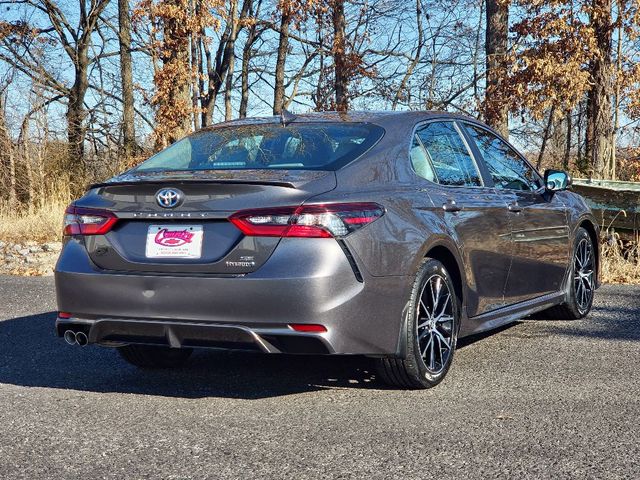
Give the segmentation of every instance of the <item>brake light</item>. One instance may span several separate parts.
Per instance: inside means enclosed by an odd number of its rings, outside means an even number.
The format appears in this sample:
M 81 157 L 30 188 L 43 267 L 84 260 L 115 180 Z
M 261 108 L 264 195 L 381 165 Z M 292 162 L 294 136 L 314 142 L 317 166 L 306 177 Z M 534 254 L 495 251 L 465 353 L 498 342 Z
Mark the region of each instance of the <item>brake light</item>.
M 251 236 L 297 237 L 322 238 L 343 237 L 357 230 L 381 217 L 384 213 L 383 207 L 375 203 L 341 203 L 337 204 L 305 205 L 298 207 L 286 207 L 270 209 L 261 209 L 241 211 L 234 214 L 230 217 L 230 221 L 246 235 Z
M 76 235 L 102 235 L 110 231 L 117 221 L 117 217 L 112 212 L 104 210 L 87 208 L 82 208 L 71 206 L 66 209 L 65 214 L 63 228 L 63 235 L 67 236 Z

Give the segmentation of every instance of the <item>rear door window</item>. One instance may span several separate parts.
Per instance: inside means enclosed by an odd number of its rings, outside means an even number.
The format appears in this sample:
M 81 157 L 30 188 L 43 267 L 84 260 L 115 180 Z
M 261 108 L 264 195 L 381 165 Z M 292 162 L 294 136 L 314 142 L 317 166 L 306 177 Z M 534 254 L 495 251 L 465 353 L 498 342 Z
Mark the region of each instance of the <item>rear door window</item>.
M 468 148 L 455 126 L 453 122 L 433 122 L 420 127 L 416 133 L 423 146 L 437 182 L 443 185 L 458 186 L 482 186 L 480 174 Z

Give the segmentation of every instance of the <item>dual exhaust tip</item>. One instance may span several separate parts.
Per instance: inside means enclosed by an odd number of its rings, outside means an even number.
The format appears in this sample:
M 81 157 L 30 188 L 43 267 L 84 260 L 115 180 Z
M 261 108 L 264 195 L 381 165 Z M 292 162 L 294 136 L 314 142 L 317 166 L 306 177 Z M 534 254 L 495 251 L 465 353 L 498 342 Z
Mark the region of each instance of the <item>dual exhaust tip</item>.
M 88 338 L 86 334 L 81 331 L 75 332 L 72 330 L 66 330 L 64 333 L 64 339 L 68 345 L 73 345 L 86 346 L 88 343 Z

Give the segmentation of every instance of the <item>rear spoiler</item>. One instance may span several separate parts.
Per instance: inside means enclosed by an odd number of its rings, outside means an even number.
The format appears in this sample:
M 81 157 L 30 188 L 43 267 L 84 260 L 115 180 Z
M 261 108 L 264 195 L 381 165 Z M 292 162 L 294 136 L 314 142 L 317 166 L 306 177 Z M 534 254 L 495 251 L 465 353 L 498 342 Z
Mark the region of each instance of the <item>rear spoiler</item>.
M 233 184 L 256 185 L 261 185 L 276 186 L 296 189 L 296 185 L 290 182 L 280 181 L 258 180 L 235 180 L 213 179 L 180 179 L 162 178 L 160 179 L 128 180 L 118 181 L 111 181 L 89 184 L 87 190 L 98 188 L 113 186 L 127 186 L 134 185 L 157 184 L 169 183 L 176 184 Z

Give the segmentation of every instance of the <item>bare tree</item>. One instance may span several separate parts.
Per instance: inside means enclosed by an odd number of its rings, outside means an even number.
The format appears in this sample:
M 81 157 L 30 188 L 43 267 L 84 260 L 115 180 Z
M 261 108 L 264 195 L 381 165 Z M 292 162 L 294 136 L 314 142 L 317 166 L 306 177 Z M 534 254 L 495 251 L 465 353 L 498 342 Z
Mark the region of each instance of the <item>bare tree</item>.
M 135 132 L 135 120 L 134 101 L 131 44 L 131 21 L 128 0 L 118 0 L 119 38 L 120 68 L 122 91 L 122 123 L 123 143 L 122 148 L 123 154 L 127 157 L 131 157 L 136 153 L 137 147 Z

